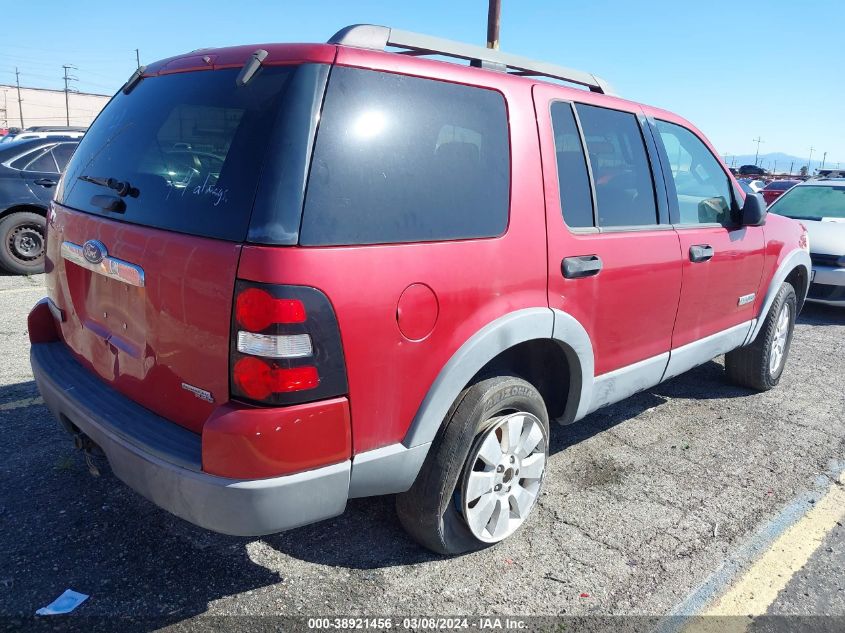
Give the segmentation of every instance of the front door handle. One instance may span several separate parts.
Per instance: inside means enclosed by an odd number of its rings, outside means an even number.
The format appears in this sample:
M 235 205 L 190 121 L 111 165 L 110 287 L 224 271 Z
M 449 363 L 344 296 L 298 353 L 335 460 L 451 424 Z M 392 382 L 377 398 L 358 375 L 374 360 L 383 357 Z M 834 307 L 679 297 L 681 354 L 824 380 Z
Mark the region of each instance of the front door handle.
M 691 262 L 696 263 L 704 262 L 710 260 L 714 255 L 714 249 L 708 244 L 692 245 L 689 250 L 689 258 Z
M 38 185 L 49 188 L 56 185 L 58 182 L 49 178 L 40 178 L 33 181 Z
M 564 278 L 570 279 L 586 277 L 597 275 L 602 270 L 602 260 L 596 255 L 567 257 L 562 260 L 561 269 Z

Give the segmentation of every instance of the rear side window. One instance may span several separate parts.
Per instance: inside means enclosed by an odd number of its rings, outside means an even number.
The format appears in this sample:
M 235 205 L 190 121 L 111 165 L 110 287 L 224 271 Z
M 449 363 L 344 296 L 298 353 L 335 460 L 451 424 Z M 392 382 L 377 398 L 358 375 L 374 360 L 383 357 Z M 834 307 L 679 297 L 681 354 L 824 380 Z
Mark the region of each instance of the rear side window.
M 490 90 L 394 74 L 338 66 L 332 70 L 315 146 L 300 235 L 302 245 L 339 245 L 433 241 L 501 236 L 507 228 L 510 180 L 509 140 L 506 109 L 503 95 Z
M 235 81 L 240 69 L 209 70 L 144 78 L 128 95 L 119 92 L 100 115 L 80 143 L 67 168 L 62 191 L 56 193 L 60 202 L 83 211 L 102 214 L 122 221 L 187 233 L 242 242 L 246 234 L 266 146 L 288 82 L 296 67 L 267 66 L 262 68 L 245 86 L 237 87 Z M 118 214 L 104 211 L 94 203 L 94 196 L 114 196 L 116 191 L 86 179 L 103 181 L 110 178 L 129 183 L 139 194 L 125 197 L 126 213 Z
M 51 150 L 47 149 L 39 156 L 36 159 L 29 162 L 23 167 L 23 170 L 50 173 L 59 173 L 59 170 L 53 157 Z
M 580 135 L 575 120 L 571 105 L 564 102 L 553 102 L 551 106 L 551 116 L 553 128 L 561 207 L 565 223 L 570 227 L 592 227 L 594 223 L 592 199 L 589 176 Z
M 658 223 L 654 189 L 650 167 L 639 122 L 634 114 L 579 104 L 576 108 L 586 142 L 595 188 L 599 227 L 654 225 Z
M 76 148 L 77 143 L 61 143 L 53 148 L 52 152 L 60 172 L 64 170 L 72 155 Z

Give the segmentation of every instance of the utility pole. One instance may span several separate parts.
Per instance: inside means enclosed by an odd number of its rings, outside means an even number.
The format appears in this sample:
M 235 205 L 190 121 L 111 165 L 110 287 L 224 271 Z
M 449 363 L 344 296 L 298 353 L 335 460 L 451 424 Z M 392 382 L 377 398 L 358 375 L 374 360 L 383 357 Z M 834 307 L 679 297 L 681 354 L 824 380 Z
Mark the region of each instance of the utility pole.
M 141 65 L 140 64 L 139 49 L 137 47 L 135 50 L 134 48 L 136 55 L 136 60 L 137 68 L 140 68 Z
M 811 164 L 812 156 L 814 149 L 815 148 L 811 146 L 809 156 L 807 168 L 808 168 L 808 176 L 811 172 Z
M 755 156 L 755 165 L 757 165 L 758 161 L 760 145 L 763 141 L 759 136 L 755 139 L 752 141 L 757 143 L 757 148 Z
M 71 81 L 76 81 L 79 79 L 68 74 L 68 69 L 76 69 L 76 67 L 72 65 L 63 65 L 64 73 L 64 87 L 66 106 L 66 125 L 70 127 L 69 114 L 69 92 L 70 90 L 68 82 Z
M 790 165 L 790 169 L 789 174 L 791 176 L 793 174 L 794 162 L 793 160 Z
M 22 100 L 20 91 L 19 72 L 18 68 L 16 66 L 15 70 L 17 91 L 19 108 L 19 113 L 21 125 L 21 130 L 25 129 L 24 119 L 22 113 Z
M 487 48 L 494 49 L 499 49 L 500 14 L 501 12 L 501 0 L 489 0 L 487 30 Z
M 821 163 L 820 169 L 823 169 L 825 165 L 826 157 L 827 152 L 825 151 L 823 155 L 823 159 Z

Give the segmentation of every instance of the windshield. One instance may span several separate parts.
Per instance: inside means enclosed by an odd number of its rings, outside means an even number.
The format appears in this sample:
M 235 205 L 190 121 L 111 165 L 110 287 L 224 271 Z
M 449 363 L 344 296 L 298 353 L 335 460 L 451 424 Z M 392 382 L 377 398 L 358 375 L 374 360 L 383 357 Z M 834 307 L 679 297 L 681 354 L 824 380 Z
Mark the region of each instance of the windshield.
M 266 146 L 265 140 L 276 121 L 280 101 L 296 66 L 271 66 L 262 68 L 245 86 L 235 86 L 239 68 L 171 74 L 143 79 L 127 96 L 120 91 L 102 112 L 80 144 L 67 170 L 56 200 L 70 207 L 123 221 L 197 235 L 237 241 L 245 238 Z
M 815 219 L 830 218 L 845 219 L 845 185 L 833 186 L 810 185 L 808 186 L 797 186 L 784 193 L 769 209 L 774 213 L 797 219 Z

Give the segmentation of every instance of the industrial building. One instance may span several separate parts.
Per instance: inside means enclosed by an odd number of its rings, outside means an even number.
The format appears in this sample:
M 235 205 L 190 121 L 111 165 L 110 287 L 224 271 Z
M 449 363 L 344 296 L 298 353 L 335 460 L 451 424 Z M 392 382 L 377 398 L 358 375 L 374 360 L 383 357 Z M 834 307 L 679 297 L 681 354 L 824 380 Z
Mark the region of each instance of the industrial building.
M 18 89 L 15 85 L 0 85 L 0 128 L 17 128 L 24 129 L 31 126 L 65 125 L 76 126 L 89 126 L 96 116 L 109 100 L 111 95 L 104 95 L 71 91 L 67 94 L 61 90 L 22 87 Z

